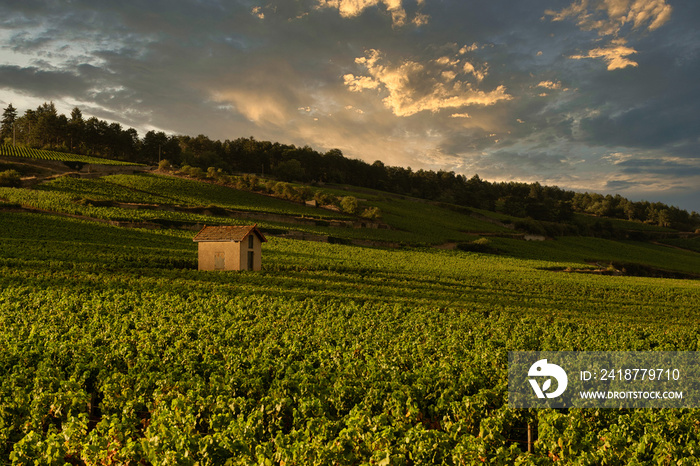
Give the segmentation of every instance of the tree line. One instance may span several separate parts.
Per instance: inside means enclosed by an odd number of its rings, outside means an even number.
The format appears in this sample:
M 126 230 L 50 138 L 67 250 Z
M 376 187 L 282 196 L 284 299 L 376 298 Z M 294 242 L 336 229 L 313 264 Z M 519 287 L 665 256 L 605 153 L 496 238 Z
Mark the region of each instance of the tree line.
M 469 177 L 449 171 L 413 170 L 409 167 L 386 166 L 380 160 L 370 164 L 361 160 L 346 158 L 338 148 L 320 153 L 307 145 L 302 147 L 274 142 L 257 140 L 253 137 L 219 141 L 205 136 L 167 135 L 163 132 L 149 131 L 140 139 L 137 130 L 92 117 L 85 119 L 77 106 L 69 117 L 58 114 L 53 102 L 45 103 L 34 110 L 27 110 L 21 117 L 11 103 L 4 109 L 0 131 L 0 142 L 148 164 L 154 164 L 167 159 L 172 165 L 198 167 L 206 172 L 211 168 L 228 173 L 250 173 L 281 180 L 308 183 L 338 183 L 381 190 L 451 204 L 494 211 L 514 216 L 548 222 L 569 222 L 575 212 L 590 214 L 602 217 L 632 220 L 683 230 L 700 229 L 700 215 L 658 202 L 634 202 L 620 196 L 573 192 L 554 186 L 543 186 L 538 183 L 488 182 L 476 175 Z

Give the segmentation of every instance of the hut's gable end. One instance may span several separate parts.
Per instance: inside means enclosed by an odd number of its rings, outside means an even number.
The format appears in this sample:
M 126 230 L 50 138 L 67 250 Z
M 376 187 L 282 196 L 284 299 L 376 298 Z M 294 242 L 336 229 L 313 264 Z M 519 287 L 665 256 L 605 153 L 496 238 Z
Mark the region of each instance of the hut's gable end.
M 193 239 L 198 245 L 198 270 L 261 270 L 261 243 L 267 241 L 263 234 L 254 226 L 205 226 Z

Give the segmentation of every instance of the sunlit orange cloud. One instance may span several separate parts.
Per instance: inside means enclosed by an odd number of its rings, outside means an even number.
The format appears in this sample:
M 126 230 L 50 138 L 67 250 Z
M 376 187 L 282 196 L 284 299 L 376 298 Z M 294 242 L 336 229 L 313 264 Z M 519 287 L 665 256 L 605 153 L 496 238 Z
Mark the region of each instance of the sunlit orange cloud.
M 368 8 L 376 6 L 383 5 L 391 15 L 393 26 L 399 27 L 405 25 L 409 22 L 407 15 L 406 11 L 403 6 L 403 0 L 317 0 L 317 9 L 330 8 L 337 9 L 341 16 L 345 18 L 357 17 L 361 14 Z M 428 23 L 430 18 L 428 15 L 424 14 L 419 11 L 415 13 L 414 17 L 410 21 L 414 26 L 422 26 Z M 424 4 L 424 0 L 416 0 L 416 4 L 420 7 Z
M 537 86 L 552 90 L 559 89 L 561 88 L 561 84 L 560 82 L 546 81 L 541 81 Z
M 393 24 L 400 26 L 404 25 L 406 20 L 406 13 L 402 6 L 402 0 L 318 0 L 318 8 L 332 8 L 337 9 L 342 17 L 354 17 L 359 15 L 366 9 L 383 3 L 392 16 Z
M 624 45 L 627 41 L 623 36 L 623 27 L 628 24 L 632 24 L 632 29 L 646 28 L 650 31 L 657 29 L 669 21 L 673 8 L 664 0 L 578 0 L 559 12 L 548 10 L 544 14 L 552 17 L 552 21 L 575 20 L 580 29 L 590 31 L 597 31 L 600 36 L 612 36 L 612 42 L 607 46 L 594 48 L 586 54 L 573 55 L 569 57 L 573 59 L 594 58 L 601 58 L 608 64 L 607 69 L 612 70 L 638 66 L 637 62 L 630 60 L 628 56 L 637 53 L 635 49 Z
M 630 55 L 638 53 L 635 49 L 622 45 L 614 45 L 606 47 L 592 49 L 585 55 L 575 55 L 568 57 L 573 59 L 596 58 L 601 58 L 608 63 L 607 70 L 623 69 L 629 66 L 637 67 L 638 63 L 627 58 Z
M 397 116 L 410 116 L 425 110 L 435 112 L 448 108 L 456 108 L 475 105 L 489 106 L 501 101 L 513 99 L 502 84 L 489 92 L 475 88 L 474 84 L 457 75 L 466 71 L 475 76 L 479 82 L 487 71 L 476 72 L 474 66 L 467 62 L 468 67 L 459 59 L 443 57 L 423 63 L 410 60 L 405 60 L 398 65 L 386 64 L 381 52 L 377 50 L 369 50 L 365 57 L 356 58 L 356 62 L 366 68 L 370 76 L 357 76 L 350 74 L 344 75 L 344 83 L 353 93 L 371 89 L 382 89 L 389 95 L 383 99 L 384 106 L 390 109 Z
M 636 29 L 645 26 L 651 31 L 659 28 L 671 18 L 672 7 L 663 0 L 577 0 L 566 8 L 558 12 L 548 9 L 545 14 L 552 17 L 552 21 L 561 21 L 572 18 L 582 30 L 596 31 L 602 36 L 618 36 L 625 24 L 630 24 Z
M 214 102 L 225 103 L 233 105 L 237 111 L 249 120 L 257 124 L 264 124 L 283 125 L 289 118 L 288 112 L 279 104 L 279 100 L 273 95 L 263 92 L 252 92 L 249 90 L 228 90 L 214 92 L 211 97 Z

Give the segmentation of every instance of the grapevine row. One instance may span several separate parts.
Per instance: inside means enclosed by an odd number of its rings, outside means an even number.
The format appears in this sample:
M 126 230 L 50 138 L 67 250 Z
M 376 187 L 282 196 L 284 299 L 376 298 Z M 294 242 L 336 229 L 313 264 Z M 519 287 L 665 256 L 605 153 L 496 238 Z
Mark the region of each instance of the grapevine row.
M 77 154 L 72 154 L 47 150 L 24 147 L 19 147 L 8 145 L 0 145 L 0 156 L 9 157 L 19 157 L 50 161 L 75 162 L 90 164 L 111 165 L 135 165 L 132 163 L 112 160 L 100 158 Z

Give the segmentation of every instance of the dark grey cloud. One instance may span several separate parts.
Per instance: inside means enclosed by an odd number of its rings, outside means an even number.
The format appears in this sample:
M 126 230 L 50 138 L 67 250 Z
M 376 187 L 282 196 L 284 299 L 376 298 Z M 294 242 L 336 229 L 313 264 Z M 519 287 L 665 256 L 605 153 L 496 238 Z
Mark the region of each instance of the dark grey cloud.
M 79 74 L 67 71 L 56 71 L 44 70 L 34 66 L 26 67 L 22 67 L 14 65 L 2 65 L 0 68 L 0 87 L 11 88 L 19 92 L 36 95 L 37 94 L 51 98 L 59 98 L 67 95 L 80 94 L 84 93 L 88 85 L 80 76 Z
M 622 173 L 635 175 L 642 174 L 651 174 L 663 176 L 681 177 L 690 176 L 700 177 L 700 163 L 692 164 L 682 159 L 646 158 L 648 159 L 631 158 L 617 164 Z

